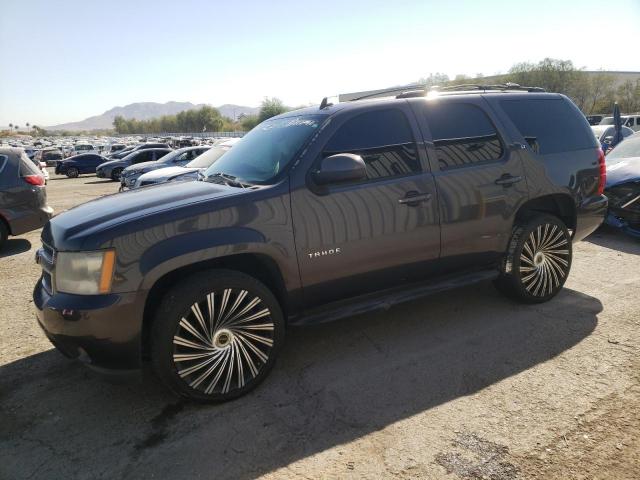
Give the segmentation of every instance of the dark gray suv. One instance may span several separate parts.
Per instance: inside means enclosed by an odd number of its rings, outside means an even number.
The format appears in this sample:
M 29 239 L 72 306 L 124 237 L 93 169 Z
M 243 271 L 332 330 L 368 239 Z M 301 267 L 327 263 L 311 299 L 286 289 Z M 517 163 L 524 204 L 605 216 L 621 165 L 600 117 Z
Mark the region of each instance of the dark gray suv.
M 0 249 L 6 241 L 9 235 L 19 235 L 41 227 L 52 217 L 53 209 L 47 205 L 44 177 L 22 149 L 14 148 L 0 148 Z
M 329 104 L 288 112 L 259 124 L 206 170 L 200 182 L 172 182 L 105 197 L 67 211 L 52 220 L 43 231 L 38 258 L 44 272 L 33 293 L 40 325 L 60 351 L 100 369 L 123 373 L 140 368 L 148 358 L 158 376 L 177 394 L 201 401 L 229 400 L 250 391 L 268 374 L 282 346 L 288 326 L 317 323 L 381 309 L 443 289 L 489 279 L 505 294 L 523 303 L 549 302 L 562 288 L 571 270 L 572 244 L 594 231 L 602 223 L 606 209 L 604 156 L 584 116 L 567 97 L 509 85 L 425 95 L 424 91 L 402 92 L 389 98 Z

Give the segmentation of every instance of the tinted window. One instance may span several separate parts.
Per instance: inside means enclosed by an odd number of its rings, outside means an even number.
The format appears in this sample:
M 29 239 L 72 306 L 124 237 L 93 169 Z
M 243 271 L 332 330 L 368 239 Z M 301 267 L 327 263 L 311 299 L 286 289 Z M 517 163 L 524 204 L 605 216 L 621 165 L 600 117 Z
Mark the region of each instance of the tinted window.
M 40 171 L 34 164 L 26 155 L 27 154 L 22 154 L 20 158 L 20 176 L 23 177 L 33 175 L 41 175 Z
M 5 167 L 8 162 L 8 157 L 5 155 L 0 155 L 0 173 L 1 175 Z
M 444 170 L 478 164 L 494 162 L 503 157 L 503 147 L 495 128 L 485 113 L 479 108 L 471 104 L 434 102 L 426 105 L 425 112 L 427 121 L 433 137 L 438 162 L 440 170 Z
M 137 154 L 133 160 L 133 163 L 139 163 L 153 160 L 153 151 L 149 150 L 144 150 Z
M 501 102 L 501 106 L 525 138 L 530 144 L 537 143 L 540 154 L 548 154 L 596 147 L 594 136 L 588 128 L 577 108 L 563 99 L 523 99 L 519 100 L 506 100 Z
M 367 178 L 374 179 L 406 175 L 421 171 L 417 150 L 410 126 L 405 116 L 399 109 L 382 110 L 362 114 L 345 122 L 333 136 L 326 145 L 323 153 L 324 157 L 337 153 L 352 153 L 360 155 L 366 164 Z

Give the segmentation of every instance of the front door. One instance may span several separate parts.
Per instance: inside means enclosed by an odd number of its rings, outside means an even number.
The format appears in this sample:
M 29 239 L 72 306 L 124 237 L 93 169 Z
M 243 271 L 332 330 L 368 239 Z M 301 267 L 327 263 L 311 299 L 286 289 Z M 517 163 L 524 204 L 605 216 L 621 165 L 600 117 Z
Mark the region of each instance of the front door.
M 434 268 L 440 253 L 440 238 L 436 194 L 433 177 L 429 171 L 422 144 L 416 141 L 420 136 L 415 118 L 406 103 L 393 107 L 381 106 L 376 110 L 367 109 L 365 113 L 351 112 L 333 121 L 325 133 L 327 140 L 317 148 L 309 172 L 316 168 L 323 157 L 338 153 L 352 153 L 360 155 L 366 164 L 367 179 L 356 183 L 336 184 L 320 191 L 313 186 L 308 173 L 299 186 L 293 185 L 291 197 L 297 253 L 306 306 L 312 306 L 410 282 L 425 277 Z

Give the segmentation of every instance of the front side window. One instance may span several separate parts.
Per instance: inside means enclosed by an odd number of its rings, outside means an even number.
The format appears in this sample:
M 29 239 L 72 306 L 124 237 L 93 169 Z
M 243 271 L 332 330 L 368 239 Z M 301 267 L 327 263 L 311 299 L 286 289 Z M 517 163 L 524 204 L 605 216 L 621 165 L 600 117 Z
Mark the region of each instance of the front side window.
M 300 115 L 266 120 L 254 128 L 221 157 L 210 166 L 205 173 L 205 178 L 221 174 L 231 175 L 241 181 L 252 183 L 267 183 L 284 170 L 304 145 L 318 129 L 325 115 Z M 208 155 L 211 150 L 203 155 Z
M 409 175 L 420 172 L 421 168 L 416 146 L 410 126 L 403 112 L 397 109 L 389 109 L 369 112 L 361 114 L 347 121 L 336 131 L 323 150 L 323 157 L 339 153 L 353 153 L 361 156 L 366 166 L 367 178 L 371 180 Z
M 479 164 L 495 162 L 501 159 L 503 155 L 503 147 L 495 128 L 486 114 L 479 108 L 471 104 L 459 103 L 429 102 L 425 108 L 426 119 L 433 138 L 438 164 L 441 171 Z

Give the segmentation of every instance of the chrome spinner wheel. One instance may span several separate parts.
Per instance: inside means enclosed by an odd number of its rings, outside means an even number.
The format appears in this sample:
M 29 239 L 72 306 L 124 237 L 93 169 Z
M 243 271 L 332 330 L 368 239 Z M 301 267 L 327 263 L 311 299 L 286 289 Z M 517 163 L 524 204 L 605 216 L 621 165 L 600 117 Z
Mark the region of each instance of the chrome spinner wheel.
M 523 245 L 520 257 L 520 269 L 521 281 L 528 293 L 534 296 L 541 297 L 549 295 L 564 282 L 570 267 L 570 252 L 568 245 L 570 240 L 566 235 L 566 230 L 560 228 L 554 224 L 545 223 L 532 230 Z
M 274 345 L 274 324 L 271 311 L 260 298 L 243 289 L 229 288 L 210 293 L 192 305 L 181 318 L 173 337 L 173 361 L 177 374 L 189 387 L 207 395 L 218 394 L 227 394 L 242 388 L 258 375 L 268 360 Z

